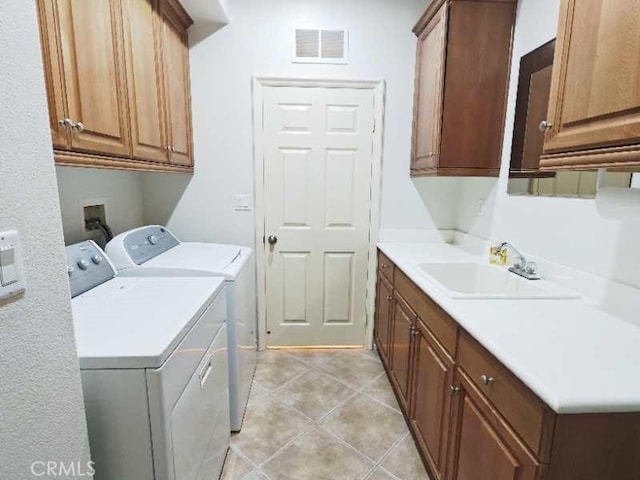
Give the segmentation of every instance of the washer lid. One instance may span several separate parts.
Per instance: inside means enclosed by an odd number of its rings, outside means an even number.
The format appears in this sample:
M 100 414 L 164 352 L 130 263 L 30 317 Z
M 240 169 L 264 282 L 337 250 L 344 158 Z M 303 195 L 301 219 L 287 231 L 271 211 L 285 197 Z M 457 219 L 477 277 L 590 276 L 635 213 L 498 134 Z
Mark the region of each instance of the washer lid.
M 196 323 L 218 293 L 223 287 L 224 279 L 215 277 L 201 278 L 159 277 L 121 278 L 117 277 L 73 299 L 72 304 L 77 348 L 81 369 L 121 368 L 159 368 L 191 328 Z
M 155 270 L 157 274 L 162 274 L 161 270 L 176 270 L 173 275 L 221 275 L 228 279 L 234 279 L 251 254 L 251 249 L 233 245 L 188 242 L 184 242 L 146 262 L 142 265 L 133 269 L 150 269 Z

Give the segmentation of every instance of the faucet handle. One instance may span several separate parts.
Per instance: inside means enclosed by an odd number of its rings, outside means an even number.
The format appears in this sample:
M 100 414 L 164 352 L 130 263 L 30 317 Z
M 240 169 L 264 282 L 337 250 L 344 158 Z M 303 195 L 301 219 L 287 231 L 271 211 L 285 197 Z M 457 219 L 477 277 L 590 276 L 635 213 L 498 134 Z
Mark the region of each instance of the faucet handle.
M 536 275 L 537 273 L 537 265 L 535 262 L 531 261 L 527 261 L 524 266 L 524 271 L 528 274 L 532 275 Z

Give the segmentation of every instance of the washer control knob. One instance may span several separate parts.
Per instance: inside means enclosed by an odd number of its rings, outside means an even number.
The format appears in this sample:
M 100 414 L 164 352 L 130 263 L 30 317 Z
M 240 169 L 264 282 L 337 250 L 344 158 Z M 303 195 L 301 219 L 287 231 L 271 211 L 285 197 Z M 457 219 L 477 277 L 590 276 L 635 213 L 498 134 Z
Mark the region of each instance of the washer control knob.
M 77 266 L 82 270 L 86 270 L 89 266 L 89 262 L 85 259 L 81 259 L 77 261 Z
M 147 237 L 148 242 L 152 245 L 156 245 L 158 242 L 158 237 L 155 235 L 151 235 Z
M 68 265 L 67 268 L 67 272 L 69 276 L 71 276 L 75 270 L 74 267 Z
M 100 254 L 96 254 L 91 257 L 92 262 L 96 265 L 102 264 L 103 258 Z

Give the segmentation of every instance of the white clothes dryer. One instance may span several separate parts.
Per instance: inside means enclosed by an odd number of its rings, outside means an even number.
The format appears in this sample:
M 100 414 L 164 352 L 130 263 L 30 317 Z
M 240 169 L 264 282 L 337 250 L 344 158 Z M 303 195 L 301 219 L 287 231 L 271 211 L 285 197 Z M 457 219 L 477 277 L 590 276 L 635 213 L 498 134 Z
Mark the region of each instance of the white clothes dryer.
M 130 230 L 114 237 L 106 246 L 106 253 L 113 262 L 120 276 L 195 276 L 223 276 L 225 280 L 227 294 L 228 320 L 230 420 L 232 431 L 240 431 L 249 395 L 257 360 L 257 302 L 255 280 L 255 259 L 251 248 L 231 245 L 193 242 L 182 242 L 166 227 L 155 225 Z

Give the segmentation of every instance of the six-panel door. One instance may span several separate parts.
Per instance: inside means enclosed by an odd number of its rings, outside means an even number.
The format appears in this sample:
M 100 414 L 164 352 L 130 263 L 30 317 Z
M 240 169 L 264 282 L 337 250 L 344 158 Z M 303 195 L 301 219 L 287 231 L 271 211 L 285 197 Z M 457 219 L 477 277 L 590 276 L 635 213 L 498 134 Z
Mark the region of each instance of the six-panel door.
M 263 113 L 264 122 L 260 140 L 264 147 L 265 236 L 267 339 L 268 346 L 362 346 L 365 338 L 367 272 L 369 248 L 374 92 L 368 89 L 273 86 L 264 88 Z

